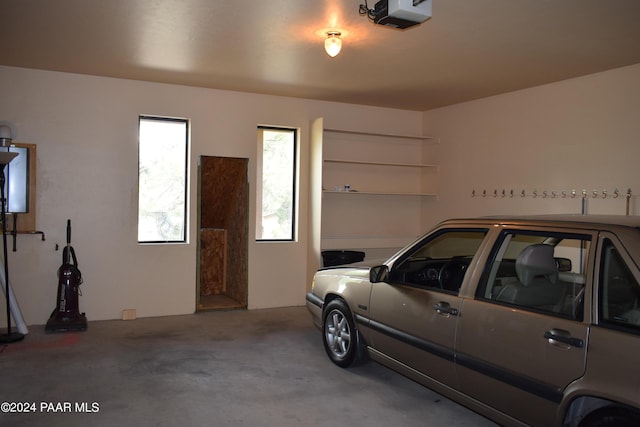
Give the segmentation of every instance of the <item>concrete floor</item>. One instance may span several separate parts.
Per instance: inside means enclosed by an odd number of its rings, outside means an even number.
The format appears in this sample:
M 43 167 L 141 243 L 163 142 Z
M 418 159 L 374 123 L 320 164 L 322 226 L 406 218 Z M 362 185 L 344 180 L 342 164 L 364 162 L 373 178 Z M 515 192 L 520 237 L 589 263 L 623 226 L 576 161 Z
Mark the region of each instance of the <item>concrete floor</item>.
M 12 409 L 27 408 L 31 413 L 0 413 L 0 425 L 5 426 L 245 426 L 493 426 L 488 420 L 374 362 L 369 362 L 352 369 L 340 369 L 329 361 L 323 349 L 320 332 L 314 328 L 305 307 L 265 310 L 213 312 L 190 315 L 120 321 L 90 322 L 87 332 L 44 334 L 44 326 L 33 326 L 23 342 L 0 346 L 0 402 L 16 402 Z

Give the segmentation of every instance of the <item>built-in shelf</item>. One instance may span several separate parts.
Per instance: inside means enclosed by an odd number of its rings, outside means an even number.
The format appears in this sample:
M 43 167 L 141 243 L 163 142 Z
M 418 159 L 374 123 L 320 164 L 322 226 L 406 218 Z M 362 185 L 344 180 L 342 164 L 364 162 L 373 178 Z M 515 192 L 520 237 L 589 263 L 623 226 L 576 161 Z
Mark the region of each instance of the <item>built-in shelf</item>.
M 397 236 L 393 237 L 383 236 L 323 236 L 322 241 L 324 246 L 340 250 L 341 249 L 355 249 L 378 248 L 391 248 L 398 249 L 403 247 L 415 240 L 418 236 Z
M 311 178 L 311 257 L 321 262 L 321 250 L 361 250 L 367 254 L 367 258 L 392 255 L 395 251 L 414 240 L 421 232 L 421 211 L 427 199 L 437 198 L 439 175 L 439 138 L 425 135 L 412 135 L 326 128 L 321 117 L 312 123 L 310 174 Z
M 370 191 L 348 190 L 350 191 L 323 190 L 323 194 L 330 194 L 353 195 L 375 195 L 398 196 L 418 196 L 437 197 L 436 193 L 407 192 L 388 192 Z
M 324 131 L 326 133 L 336 133 L 350 135 L 354 135 L 369 136 L 389 138 L 398 139 L 403 139 L 422 140 L 426 141 L 430 140 L 437 144 L 437 139 L 432 136 L 418 135 L 392 134 L 388 133 L 368 132 L 364 131 L 344 130 L 339 129 L 325 128 Z
M 433 164 L 426 164 L 404 163 L 400 163 L 373 161 L 348 160 L 344 159 L 324 159 L 324 162 L 330 163 L 353 164 L 379 166 L 402 167 L 428 168 L 437 168 L 440 166 Z

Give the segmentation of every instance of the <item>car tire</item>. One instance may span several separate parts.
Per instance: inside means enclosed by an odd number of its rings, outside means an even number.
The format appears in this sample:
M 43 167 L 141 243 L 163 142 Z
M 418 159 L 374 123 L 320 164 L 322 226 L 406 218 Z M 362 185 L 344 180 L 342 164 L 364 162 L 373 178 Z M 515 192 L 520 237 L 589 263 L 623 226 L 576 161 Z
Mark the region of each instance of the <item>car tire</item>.
M 328 356 L 334 364 L 344 368 L 354 365 L 359 358 L 359 343 L 358 334 L 353 317 L 347 305 L 343 300 L 338 299 L 332 301 L 326 306 L 323 316 L 323 343 Z
M 596 411 L 588 415 L 579 425 L 581 427 L 631 427 L 638 426 L 640 422 L 640 416 L 637 414 L 623 408 L 604 408 Z

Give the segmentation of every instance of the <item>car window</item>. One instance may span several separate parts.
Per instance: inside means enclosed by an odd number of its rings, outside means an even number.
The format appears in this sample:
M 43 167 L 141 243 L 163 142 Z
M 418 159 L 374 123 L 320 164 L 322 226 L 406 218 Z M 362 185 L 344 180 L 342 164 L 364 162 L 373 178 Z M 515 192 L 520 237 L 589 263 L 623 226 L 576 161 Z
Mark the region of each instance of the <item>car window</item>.
M 390 282 L 428 288 L 433 290 L 457 294 L 462 283 L 470 262 L 477 251 L 488 230 L 441 230 L 421 241 L 403 258 L 396 263 L 390 274 Z
M 617 249 L 609 239 L 604 239 L 600 268 L 599 309 L 599 317 L 602 323 L 634 329 L 640 329 L 640 289 L 637 282 Z
M 586 256 L 589 252 L 591 236 L 570 234 L 517 231 L 504 231 L 498 241 L 487 264 L 476 294 L 476 298 L 500 304 L 510 305 L 527 310 L 536 311 L 582 321 L 583 313 Z

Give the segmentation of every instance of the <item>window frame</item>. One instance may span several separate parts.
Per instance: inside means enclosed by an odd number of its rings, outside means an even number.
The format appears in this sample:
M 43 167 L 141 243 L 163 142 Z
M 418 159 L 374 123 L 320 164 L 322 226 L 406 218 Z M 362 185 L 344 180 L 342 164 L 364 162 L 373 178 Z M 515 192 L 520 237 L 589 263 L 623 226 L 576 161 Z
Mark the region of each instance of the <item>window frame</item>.
M 420 289 L 452 295 L 456 296 L 460 295 L 463 283 L 471 269 L 470 266 L 474 265 L 474 261 L 490 233 L 490 229 L 485 227 L 457 227 L 455 228 L 443 228 L 435 231 L 414 244 L 413 246 L 394 262 L 389 275 L 389 283 L 412 287 Z M 463 276 L 460 286 L 457 291 L 442 288 L 428 285 L 409 282 L 404 280 L 400 280 L 400 271 L 406 262 L 411 262 L 414 255 L 422 250 L 428 245 L 446 235 L 457 234 L 462 233 L 477 233 L 483 235 L 479 243 L 471 257 Z M 453 261 L 458 256 L 452 256 L 444 265 Z M 436 262 L 443 262 L 444 259 L 432 259 Z
M 595 253 L 595 244 L 597 240 L 593 233 L 575 230 L 557 229 L 551 230 L 550 229 L 533 228 L 506 228 L 500 231 L 489 254 L 474 294 L 474 299 L 492 304 L 510 307 L 547 316 L 557 317 L 578 322 L 583 322 L 588 304 L 587 297 L 589 278 L 589 264 L 593 265 L 592 259 Z M 487 297 L 487 289 L 490 285 L 489 281 L 494 271 L 496 258 L 503 255 L 512 239 L 507 236 L 518 236 L 543 237 L 543 241 L 554 238 L 562 240 L 566 239 L 589 242 L 589 247 L 582 250 L 580 260 L 581 264 L 580 269 L 585 277 L 584 294 L 582 301 L 582 311 L 578 313 L 576 317 L 557 312 L 541 309 L 531 306 L 497 300 L 495 296 Z M 492 293 L 495 282 L 491 286 Z
M 605 301 L 604 292 L 604 277 L 605 271 L 604 264 L 606 260 L 606 253 L 607 246 L 615 250 L 618 258 L 626 272 L 634 281 L 636 286 L 640 285 L 640 281 L 637 276 L 636 265 L 630 257 L 623 245 L 612 235 L 604 232 L 601 236 L 598 252 L 599 251 L 597 263 L 598 268 L 597 277 L 597 304 L 595 304 L 597 308 L 597 325 L 601 327 L 635 335 L 640 335 L 640 326 L 616 321 L 613 319 L 604 319 L 604 305 Z
M 138 116 L 138 173 L 137 230 L 137 243 L 141 245 L 168 244 L 189 244 L 189 203 L 190 167 L 190 136 L 191 124 L 189 119 L 185 118 L 158 116 L 142 114 Z M 184 196 L 182 238 L 175 240 L 140 240 L 139 230 L 140 224 L 140 129 L 142 120 L 150 121 L 183 123 L 185 125 L 184 148 L 184 185 L 183 192 Z
M 299 239 L 297 230 L 298 224 L 298 210 L 299 196 L 298 192 L 299 182 L 299 129 L 291 127 L 260 125 L 257 126 L 258 134 L 258 154 L 256 176 L 256 225 L 255 240 L 257 243 L 280 242 L 295 242 Z M 262 227 L 262 202 L 264 159 L 264 131 L 269 131 L 290 132 L 293 137 L 293 152 L 291 192 L 292 197 L 291 216 L 291 229 L 289 238 L 258 238 L 259 227 Z

